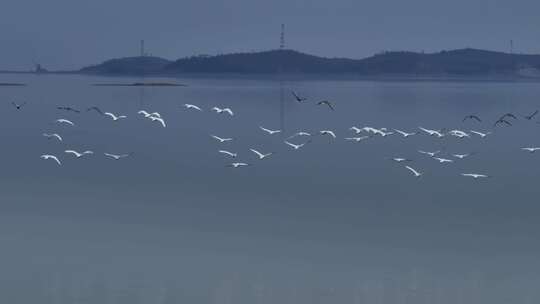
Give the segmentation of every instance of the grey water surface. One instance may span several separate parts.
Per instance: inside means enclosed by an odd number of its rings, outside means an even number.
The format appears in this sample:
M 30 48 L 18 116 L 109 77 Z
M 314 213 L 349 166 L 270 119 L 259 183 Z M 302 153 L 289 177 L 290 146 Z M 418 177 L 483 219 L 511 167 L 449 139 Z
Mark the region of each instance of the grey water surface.
M 212 78 L 152 79 L 185 83 L 186 87 L 95 87 L 92 83 L 136 82 L 141 79 L 114 78 L 68 75 L 3 75 L 0 82 L 23 82 L 27 87 L 0 87 L 0 301 L 7 303 L 488 303 L 536 303 L 540 299 L 539 284 L 540 154 L 522 152 L 521 147 L 540 146 L 540 124 L 520 118 L 540 107 L 540 85 L 535 82 L 296 80 L 283 82 L 255 77 L 247 79 Z M 421 134 L 406 139 L 395 135 L 354 143 L 342 139 L 354 135 L 349 129 L 352 125 L 418 131 L 418 127 L 487 131 L 494 133 L 485 138 L 434 138 Z M 312 135 L 312 142 L 296 152 L 282 141 L 297 131 L 316 132 L 327 129 L 336 131 L 338 139 Z M 418 151 L 442 151 L 440 155 L 450 159 L 452 153 L 476 153 L 465 159 L 442 165 Z M 136 114 L 141 109 L 160 112 L 166 121 L 167 129 Z M 221 148 L 239 153 L 237 160 L 252 164 L 236 170 L 225 166 L 234 160 L 216 152 Z M 411 158 L 409 165 L 425 173 L 421 178 L 415 178 L 404 167 L 389 160 L 389 156 Z M 92 106 L 129 117 L 117 123 L 85 109 Z M 519 117 L 512 127 L 493 127 L 493 121 L 508 111 Z M 97 154 L 78 159 L 62 152 L 67 149 L 92 150 Z M 230 107 L 236 114 L 232 117 L 209 111 L 213 106 Z M 103 157 L 103 153 L 133 153 L 131 157 L 116 161 Z M 276 153 L 260 162 L 249 148 Z M 63 166 L 40 159 L 41 154 L 57 154 Z M 459 175 L 472 172 L 490 175 L 489 179 L 475 180 Z M 62 134 L 62 143 L 42 137 L 44 131 Z M 300 105 L 290 95 L 291 88 L 309 99 Z M 324 98 L 333 101 L 336 111 L 314 104 Z M 55 106 L 71 106 L 83 111 L 79 114 L 57 110 Z M 76 125 L 72 127 L 53 123 L 58 118 L 70 118 Z M 197 104 L 204 112 L 186 111 L 183 103 Z M 258 128 L 283 129 L 283 134 L 267 135 Z M 462 121 L 465 115 L 478 114 L 484 122 Z M 235 138 L 232 142 L 220 144 L 209 135 Z M 11 106 L 10 102 L 28 102 L 20 111 Z M 300 144 L 309 138 L 295 138 L 290 141 Z

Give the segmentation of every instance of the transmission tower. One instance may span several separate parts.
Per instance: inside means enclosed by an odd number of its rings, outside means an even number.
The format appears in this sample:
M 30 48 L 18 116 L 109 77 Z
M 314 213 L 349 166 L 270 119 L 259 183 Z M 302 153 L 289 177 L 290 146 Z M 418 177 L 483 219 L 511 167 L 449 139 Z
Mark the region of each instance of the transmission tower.
M 282 74 L 283 70 L 283 65 L 282 58 L 279 63 L 278 70 L 279 79 L 280 99 L 280 129 L 284 131 L 285 127 L 285 110 L 284 91 L 283 78 Z M 284 50 L 285 48 L 285 24 L 281 24 L 280 43 L 280 50 Z
M 510 40 L 510 53 L 513 54 L 514 52 L 514 45 L 513 40 Z
M 282 51 L 285 47 L 285 24 L 281 24 L 281 28 L 280 41 L 280 49 L 282 49 Z
M 140 40 L 140 55 L 141 57 L 145 56 L 145 44 L 144 40 Z

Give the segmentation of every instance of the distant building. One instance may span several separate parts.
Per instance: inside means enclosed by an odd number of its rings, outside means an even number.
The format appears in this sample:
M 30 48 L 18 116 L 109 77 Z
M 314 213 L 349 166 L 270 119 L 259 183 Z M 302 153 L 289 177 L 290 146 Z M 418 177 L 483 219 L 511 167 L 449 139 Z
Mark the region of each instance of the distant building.
M 41 64 L 37 64 L 36 63 L 34 72 L 40 74 L 40 73 L 44 73 L 48 72 L 48 70 L 42 67 Z

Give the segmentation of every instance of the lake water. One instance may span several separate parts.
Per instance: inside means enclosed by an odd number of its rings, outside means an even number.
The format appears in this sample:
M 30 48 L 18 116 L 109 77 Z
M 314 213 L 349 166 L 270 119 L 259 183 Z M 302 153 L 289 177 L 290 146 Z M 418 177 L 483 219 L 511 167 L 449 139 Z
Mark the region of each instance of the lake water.
M 540 107 L 540 84 L 533 82 L 292 80 L 252 79 L 193 78 L 166 80 L 186 83 L 187 87 L 95 87 L 94 83 L 131 83 L 141 79 L 56 75 L 3 75 L 0 82 L 24 82 L 26 87 L 0 87 L 0 139 L 2 146 L 0 164 L 0 302 L 10 303 L 259 303 L 537 303 L 540 298 L 539 186 L 540 154 L 523 152 L 520 147 L 540 146 L 540 124 L 520 118 Z M 406 139 L 395 135 L 353 143 L 343 140 L 355 134 L 347 129 L 354 125 L 419 132 L 418 128 L 493 131 L 487 138 L 433 138 L 421 133 Z M 335 131 L 338 139 L 316 136 L 303 148 L 295 152 L 282 141 L 296 131 L 316 132 L 327 129 Z M 441 150 L 441 157 L 452 158 L 453 153 L 476 153 L 467 158 L 445 165 L 417 152 L 420 148 L 429 151 Z M 168 125 L 166 129 L 136 114 L 141 109 L 160 112 Z M 239 153 L 237 160 L 252 164 L 236 170 L 225 166 L 233 161 L 217 152 L 221 148 Z M 493 121 L 508 111 L 520 117 L 512 127 L 493 127 Z M 129 118 L 116 122 L 84 109 L 94 106 Z M 409 165 L 425 173 L 416 179 L 403 165 L 390 161 L 390 157 L 411 158 Z M 97 154 L 78 159 L 62 152 L 67 149 L 92 150 Z M 209 110 L 212 106 L 231 107 L 235 116 L 219 115 Z M 116 161 L 105 158 L 102 153 L 133 153 L 131 157 Z M 249 148 L 276 153 L 260 162 Z M 489 174 L 491 178 L 475 180 L 459 175 L 471 172 Z M 291 88 L 310 99 L 299 105 L 290 95 Z M 41 154 L 56 154 L 64 165 L 40 159 Z M 62 134 L 63 142 L 43 138 L 44 131 Z M 335 112 L 314 103 L 324 99 L 333 101 Z M 71 106 L 84 111 L 80 114 L 57 110 L 56 106 Z M 186 111 L 183 103 L 197 104 L 204 112 Z M 267 135 L 258 128 L 283 129 L 283 134 Z M 477 114 L 484 122 L 462 121 L 464 115 Z M 73 127 L 52 123 L 61 117 L 75 122 Z M 209 136 L 233 137 L 234 141 L 220 144 Z M 19 111 L 10 105 L 11 100 L 28 103 Z M 301 143 L 308 139 L 296 138 L 290 141 Z

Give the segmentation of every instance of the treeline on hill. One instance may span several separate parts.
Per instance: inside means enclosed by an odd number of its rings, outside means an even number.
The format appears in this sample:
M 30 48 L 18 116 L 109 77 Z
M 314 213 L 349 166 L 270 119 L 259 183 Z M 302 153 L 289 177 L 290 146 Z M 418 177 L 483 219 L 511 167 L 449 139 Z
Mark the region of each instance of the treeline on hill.
M 305 74 L 346 74 L 369 75 L 399 74 L 416 75 L 501 75 L 512 74 L 523 68 L 540 68 L 540 55 L 511 54 L 491 51 L 472 49 L 462 49 L 433 53 L 399 52 L 386 52 L 363 59 L 327 58 L 306 54 L 292 50 L 275 50 L 259 52 L 226 54 L 213 56 L 193 56 L 171 61 L 162 58 L 145 56 L 139 57 L 131 57 L 109 60 L 97 65 L 83 68 L 79 72 L 96 74 L 129 75 L 156 74 L 169 75 L 188 73 L 211 73 L 260 74 L 292 73 Z

